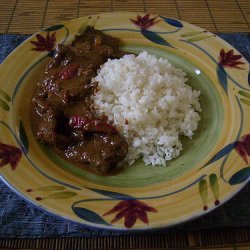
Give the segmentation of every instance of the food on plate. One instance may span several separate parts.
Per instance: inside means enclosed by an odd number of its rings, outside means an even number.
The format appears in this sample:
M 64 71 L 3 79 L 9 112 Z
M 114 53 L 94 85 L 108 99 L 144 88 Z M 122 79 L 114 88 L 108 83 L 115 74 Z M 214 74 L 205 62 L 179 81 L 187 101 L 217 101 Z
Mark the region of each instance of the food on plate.
M 166 162 L 178 156 L 183 148 L 179 136 L 184 135 L 191 138 L 198 125 L 200 108 L 198 98 L 200 93 L 186 84 L 187 79 L 185 73 L 171 65 L 166 59 L 158 58 L 144 51 L 137 55 L 125 53 L 119 50 L 119 40 L 103 33 L 91 27 L 87 27 L 84 33 L 76 36 L 73 42 L 68 45 L 58 45 L 53 59 L 48 65 L 42 78 L 37 84 L 34 91 L 32 101 L 32 118 L 33 128 L 36 138 L 41 142 L 49 146 L 58 154 L 69 161 L 89 169 L 93 169 L 97 173 L 107 173 L 126 160 L 130 165 L 140 158 L 148 165 L 166 165 Z
M 33 129 L 37 139 L 41 142 L 48 145 L 66 159 L 97 171 L 101 173 L 106 173 L 124 159 L 127 153 L 128 145 L 125 139 L 121 136 L 116 128 L 108 122 L 105 116 L 101 117 L 95 115 L 95 108 L 90 98 L 98 89 L 98 83 L 90 81 L 96 74 L 101 65 L 109 58 L 119 58 L 123 54 L 118 48 L 119 43 L 118 39 L 109 36 L 88 26 L 83 34 L 75 37 L 74 41 L 69 45 L 58 45 L 53 60 L 48 64 L 45 72 L 42 78 L 37 84 L 34 91 L 32 101 L 32 117 Z
M 166 162 L 178 156 L 182 148 L 182 144 L 180 140 L 181 135 L 191 138 L 194 132 L 197 128 L 200 117 L 198 113 L 201 109 L 198 99 L 200 92 L 192 89 L 186 82 L 187 81 L 186 74 L 180 69 L 175 68 L 165 59 L 159 58 L 144 51 L 137 55 L 125 55 L 120 59 L 110 59 L 102 66 L 97 75 L 92 81 L 92 83 L 98 82 L 98 92 L 92 98 L 94 102 L 98 107 L 97 111 L 99 115 L 107 115 L 109 120 L 112 121 L 119 131 L 126 139 L 129 145 L 128 153 L 125 159 L 130 165 L 141 156 L 146 165 L 166 165 Z

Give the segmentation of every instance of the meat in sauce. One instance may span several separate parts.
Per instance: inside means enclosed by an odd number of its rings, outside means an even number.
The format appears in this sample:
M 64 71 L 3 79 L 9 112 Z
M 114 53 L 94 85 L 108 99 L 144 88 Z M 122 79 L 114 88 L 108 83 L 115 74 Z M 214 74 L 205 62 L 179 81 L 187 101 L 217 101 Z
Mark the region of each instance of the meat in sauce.
M 119 44 L 119 40 L 94 29 L 93 27 L 88 26 L 83 34 L 77 35 L 72 43 L 68 45 L 58 45 L 52 60 L 47 66 L 46 70 L 42 78 L 37 84 L 34 91 L 32 101 L 32 118 L 33 128 L 36 138 L 43 143 L 48 145 L 66 159 L 70 161 L 95 170 L 100 173 L 106 173 L 124 159 L 127 153 L 128 145 L 124 138 L 120 135 L 115 127 L 108 123 L 105 117 L 98 117 L 95 113 L 91 97 L 97 91 L 98 83 L 90 81 L 96 74 L 101 65 L 106 62 L 109 58 L 120 58 L 123 54 L 118 48 Z

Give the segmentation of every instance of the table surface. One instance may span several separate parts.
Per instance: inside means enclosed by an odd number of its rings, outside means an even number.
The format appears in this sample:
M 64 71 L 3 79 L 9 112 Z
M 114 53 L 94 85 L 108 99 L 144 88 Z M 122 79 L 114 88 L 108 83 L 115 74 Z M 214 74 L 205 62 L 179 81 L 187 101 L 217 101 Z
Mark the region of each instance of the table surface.
M 250 0 L 38 0 L 0 0 L 0 33 L 12 33 L 31 34 L 43 28 L 78 17 L 104 12 L 121 11 L 127 11 L 155 13 L 183 20 L 204 28 L 212 32 L 249 32 L 250 28 Z
M 0 0 L 0 34 L 31 34 L 43 28 L 75 18 L 102 12 L 125 11 L 156 13 L 189 22 L 204 28 L 212 32 L 250 32 L 250 0 L 160 0 L 38 0 Z M 240 228 L 227 228 L 212 230 L 203 230 L 185 233 L 178 232 L 172 233 L 142 235 L 113 237 L 81 238 L 16 239 L 0 239 L 0 248 L 9 248 L 55 249 L 59 249 L 63 248 L 68 249 L 91 249 L 110 248 L 115 247 L 121 249 L 170 248 L 187 249 L 206 249 L 209 247 L 217 249 L 250 249 L 250 229 L 245 227 Z

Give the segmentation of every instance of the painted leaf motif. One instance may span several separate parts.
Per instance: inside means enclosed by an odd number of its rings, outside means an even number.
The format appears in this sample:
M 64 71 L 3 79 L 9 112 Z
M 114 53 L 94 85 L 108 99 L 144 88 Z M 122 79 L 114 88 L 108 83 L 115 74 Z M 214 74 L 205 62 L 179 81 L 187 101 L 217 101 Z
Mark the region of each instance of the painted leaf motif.
M 41 187 L 35 190 L 44 191 L 58 191 L 63 190 L 67 187 L 61 186 L 44 186 L 46 187 Z
M 208 190 L 207 181 L 204 179 L 202 179 L 199 183 L 199 192 L 204 205 L 208 204 L 207 203 L 208 195 Z
M 227 94 L 227 75 L 224 68 L 219 63 L 217 66 L 217 75 L 220 82 L 220 83 Z
M 22 152 L 20 148 L 15 146 L 2 143 L 0 143 L 0 167 L 2 167 L 6 165 L 10 164 L 12 170 L 14 170 L 16 169 L 19 162 L 22 156 Z
M 219 194 L 219 190 L 218 179 L 216 175 L 217 174 L 211 174 L 209 177 L 210 186 L 215 199 L 218 200 Z
M 107 196 L 111 198 L 119 200 L 123 200 L 134 199 L 133 197 L 125 194 L 115 192 L 107 191 L 108 190 L 92 189 L 91 187 L 90 191 L 91 190 L 102 195 Z
M 172 45 L 163 38 L 154 32 L 147 30 L 141 30 L 141 34 L 146 38 L 151 41 L 157 44 L 158 44 L 162 45 L 171 47 L 175 48 Z
M 20 140 L 22 144 L 22 148 L 25 154 L 26 153 L 28 152 L 28 148 L 29 148 L 27 136 L 25 130 L 23 126 L 22 121 L 20 121 L 19 130 Z
M 47 32 L 54 31 L 58 30 L 64 27 L 64 25 L 55 25 L 44 29 L 43 31 L 49 31 Z
M 11 100 L 10 96 L 4 91 L 0 89 L 0 94 L 6 101 L 10 102 Z
M 239 94 L 247 98 L 250 98 L 250 92 L 248 92 L 240 90 L 241 91 L 238 91 Z
M 222 158 L 223 157 L 233 150 L 236 143 L 236 142 L 229 144 L 222 149 L 209 160 L 202 168 L 203 168 Z
M 213 36 L 209 35 L 204 35 L 202 36 L 198 36 L 187 39 L 187 41 L 193 42 L 197 42 L 211 37 Z
M 73 212 L 80 218 L 92 223 L 108 225 L 111 225 L 105 221 L 101 216 L 94 212 L 85 208 L 79 207 L 72 207 Z
M 47 199 L 64 199 L 73 197 L 77 195 L 77 193 L 75 192 L 68 191 L 64 192 L 61 192 L 55 193 L 45 197 Z
M 250 100 L 245 99 L 241 98 L 240 97 L 240 101 L 245 104 L 249 106 L 250 106 Z
M 0 99 L 0 107 L 4 109 L 5 111 L 9 111 L 10 109 L 9 105 L 4 101 Z
M 198 34 L 203 33 L 202 31 L 190 31 L 192 32 L 188 32 L 181 34 L 181 37 L 187 37 L 194 36 Z
M 224 48 L 223 47 L 220 51 L 219 58 L 219 64 L 224 67 L 239 69 L 245 69 L 239 66 L 240 65 L 244 65 L 245 63 L 239 60 L 242 58 L 242 55 L 238 54 L 233 54 L 235 53 L 233 49 L 231 49 L 227 51 L 226 52 Z
M 157 23 L 161 21 L 162 20 L 156 20 L 159 18 L 156 16 L 154 17 L 150 17 L 150 15 L 151 14 L 147 13 L 143 16 L 137 15 L 136 19 L 129 18 L 131 22 L 142 30 L 147 30 L 151 27 Z
M 240 170 L 233 175 L 229 180 L 229 184 L 232 185 L 236 185 L 241 183 L 247 180 L 250 176 L 250 167 L 246 167 L 246 168 Z
M 35 40 L 31 40 L 30 42 L 34 47 L 31 48 L 32 51 L 43 52 L 48 51 L 46 52 L 50 52 L 55 47 L 56 43 L 56 31 L 52 32 L 48 32 L 47 30 L 46 34 L 36 34 L 34 38 Z
M 170 25 L 178 28 L 182 28 L 183 26 L 183 24 L 179 21 L 171 18 L 167 18 L 163 16 L 160 16 L 164 21 Z

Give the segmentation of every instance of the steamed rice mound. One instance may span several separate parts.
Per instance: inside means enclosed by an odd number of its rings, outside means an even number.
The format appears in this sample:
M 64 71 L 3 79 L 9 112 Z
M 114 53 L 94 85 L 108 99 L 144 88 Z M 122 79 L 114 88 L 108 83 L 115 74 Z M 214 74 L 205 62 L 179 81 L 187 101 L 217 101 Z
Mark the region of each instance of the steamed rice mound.
M 144 51 L 137 56 L 133 55 L 126 55 L 120 59 L 109 60 L 102 66 L 97 75 L 93 80 L 99 82 L 99 90 L 93 98 L 95 103 L 99 108 L 98 112 L 101 116 L 105 113 L 127 140 L 129 144 L 129 150 L 125 160 L 130 164 L 141 157 L 147 165 L 166 165 L 166 162 L 178 156 L 182 149 L 182 144 L 180 140 L 180 135 L 185 135 L 191 139 L 200 119 L 199 113 L 201 110 L 198 100 L 200 92 L 192 89 L 189 85 L 185 84 L 187 80 L 186 75 L 182 70 L 174 67 L 165 59 L 159 58 Z

